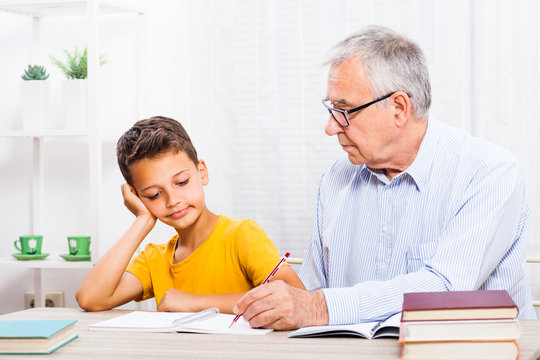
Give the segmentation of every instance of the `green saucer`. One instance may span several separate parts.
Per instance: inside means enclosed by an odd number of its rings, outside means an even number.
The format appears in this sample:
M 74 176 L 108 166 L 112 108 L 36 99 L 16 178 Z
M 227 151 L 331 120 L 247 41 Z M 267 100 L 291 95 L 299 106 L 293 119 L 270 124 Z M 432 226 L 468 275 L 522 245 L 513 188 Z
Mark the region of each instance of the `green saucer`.
M 60 254 L 60 258 L 61 257 L 67 261 L 89 261 L 91 260 L 91 256 L 90 254 L 84 255 L 78 255 L 64 254 Z
M 34 255 L 28 254 L 15 253 L 11 255 L 16 258 L 18 260 L 28 261 L 29 260 L 42 260 L 49 256 L 49 253 L 35 254 Z

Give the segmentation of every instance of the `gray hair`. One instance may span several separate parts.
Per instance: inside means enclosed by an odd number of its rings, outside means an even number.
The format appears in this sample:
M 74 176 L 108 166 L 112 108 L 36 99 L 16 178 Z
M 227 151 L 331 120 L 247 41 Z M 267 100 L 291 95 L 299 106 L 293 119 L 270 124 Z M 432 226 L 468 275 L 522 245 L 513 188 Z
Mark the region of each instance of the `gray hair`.
M 385 27 L 373 26 L 368 26 L 353 34 L 337 44 L 329 53 L 324 64 L 333 66 L 338 65 L 355 56 L 359 56 L 365 72 L 370 80 L 372 90 L 375 97 L 381 97 L 394 91 L 405 91 L 411 98 L 414 116 L 418 119 L 427 119 L 429 108 L 431 104 L 431 89 L 427 67 L 423 52 L 417 44 Z M 386 99 L 380 106 L 387 103 Z

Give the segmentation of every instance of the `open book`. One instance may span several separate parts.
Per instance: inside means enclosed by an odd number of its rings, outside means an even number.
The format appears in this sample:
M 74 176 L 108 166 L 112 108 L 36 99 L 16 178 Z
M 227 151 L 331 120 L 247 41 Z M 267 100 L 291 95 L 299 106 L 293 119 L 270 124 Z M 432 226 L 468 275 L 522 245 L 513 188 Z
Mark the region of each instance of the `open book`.
M 371 339 L 382 337 L 399 337 L 399 330 L 401 315 L 401 313 L 397 313 L 384 321 L 380 322 L 370 322 L 348 325 L 315 326 L 301 328 L 291 333 L 288 337 L 312 337 L 335 336 L 356 336 Z
M 236 315 L 221 314 L 217 308 L 211 308 L 197 313 L 175 312 L 152 312 L 136 311 L 107 320 L 90 325 L 89 330 L 106 331 L 124 331 L 147 332 L 187 332 L 217 334 L 256 335 L 264 335 L 273 330 L 269 329 L 254 329 L 241 317 L 232 327 L 228 328 L 235 316 Z

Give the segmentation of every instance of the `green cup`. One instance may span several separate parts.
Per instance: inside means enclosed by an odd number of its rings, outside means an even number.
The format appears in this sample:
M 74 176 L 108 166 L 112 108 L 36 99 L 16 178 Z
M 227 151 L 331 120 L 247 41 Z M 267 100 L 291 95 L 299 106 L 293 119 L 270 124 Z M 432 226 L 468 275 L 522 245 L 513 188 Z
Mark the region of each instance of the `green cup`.
M 19 237 L 19 240 L 16 240 L 14 243 L 15 248 L 22 254 L 27 255 L 37 255 L 41 254 L 43 235 L 24 235 Z
M 90 236 L 67 236 L 68 241 L 69 251 L 70 255 L 90 255 Z

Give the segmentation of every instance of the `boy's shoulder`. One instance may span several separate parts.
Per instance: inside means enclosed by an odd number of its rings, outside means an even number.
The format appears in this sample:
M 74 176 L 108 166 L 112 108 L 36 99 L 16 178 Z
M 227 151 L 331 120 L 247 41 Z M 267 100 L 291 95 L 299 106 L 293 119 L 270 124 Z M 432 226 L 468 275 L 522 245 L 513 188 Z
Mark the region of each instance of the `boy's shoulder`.
M 173 250 L 176 246 L 176 242 L 178 238 L 178 234 L 175 234 L 172 238 L 165 243 L 149 243 L 145 246 L 143 251 L 141 252 L 148 256 L 152 254 L 164 254 Z
M 248 219 L 235 219 L 220 215 L 220 219 L 213 233 L 214 239 L 223 244 L 228 244 L 225 246 L 252 251 L 259 248 L 263 248 L 265 249 L 269 247 L 275 248 L 275 246 L 261 226 L 258 225 L 254 220 Z
M 219 239 L 226 242 L 235 242 L 245 240 L 259 241 L 261 237 L 267 237 L 267 236 L 263 229 L 254 221 L 250 219 L 237 219 L 221 215 L 220 214 L 218 221 L 215 225 L 209 238 Z M 141 253 L 146 258 L 157 256 L 164 256 L 169 253 L 173 253 L 176 247 L 176 243 L 178 238 L 178 234 L 175 234 L 167 243 L 148 243 L 146 245 Z
M 228 217 L 224 215 L 219 216 L 218 224 L 215 225 L 220 229 L 215 229 L 223 233 L 228 233 L 240 231 L 262 231 L 262 228 L 254 221 L 250 219 L 237 219 Z

